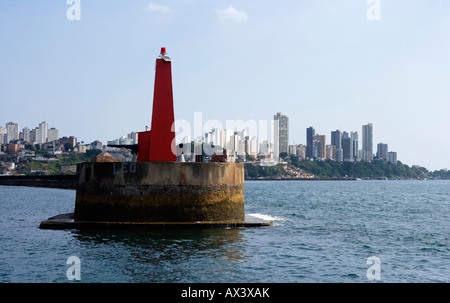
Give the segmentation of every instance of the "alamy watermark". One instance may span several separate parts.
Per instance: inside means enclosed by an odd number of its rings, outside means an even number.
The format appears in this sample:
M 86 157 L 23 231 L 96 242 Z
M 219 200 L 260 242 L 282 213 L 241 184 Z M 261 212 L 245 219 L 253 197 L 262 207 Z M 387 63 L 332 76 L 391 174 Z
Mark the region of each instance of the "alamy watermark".
M 76 20 L 77 21 L 81 20 L 81 5 L 80 0 L 67 0 L 66 3 L 66 4 L 71 6 L 66 10 L 66 16 L 67 20 L 72 21 Z
M 367 265 L 371 265 L 368 269 L 366 273 L 366 276 L 368 280 L 377 280 L 377 281 L 381 280 L 381 259 L 375 256 L 372 256 L 368 258 L 366 262 Z
M 279 153 L 278 148 L 279 139 L 277 135 L 280 121 L 276 120 L 226 120 L 225 125 L 220 121 L 213 119 L 204 121 L 202 112 L 194 112 L 193 124 L 186 120 L 175 120 L 172 126 L 172 130 L 175 134 L 173 147 L 181 142 L 186 143 L 193 141 L 196 143 L 207 143 L 227 149 L 228 151 L 233 150 L 237 151 L 242 150 L 242 140 L 245 138 L 252 139 L 256 139 L 257 144 L 264 144 L 268 145 L 267 149 L 260 150 L 260 154 L 266 156 L 272 156 L 274 160 L 278 160 Z M 214 148 L 205 146 L 203 153 L 208 156 L 212 156 L 214 153 L 219 154 Z M 177 150 L 173 150 L 173 154 L 177 154 Z M 183 147 L 189 150 L 189 146 Z M 188 140 L 185 138 L 193 138 Z
M 71 256 L 67 259 L 66 264 L 68 265 L 72 265 L 67 269 L 66 273 L 66 276 L 68 280 L 81 280 L 81 259 L 76 256 Z
M 367 5 L 369 5 L 369 7 L 366 12 L 366 16 L 369 21 L 380 21 L 381 19 L 381 5 L 380 0 L 366 0 Z
M 381 279 L 381 262 L 380 257 L 372 256 L 366 259 L 366 265 L 370 265 L 366 272 L 366 276 L 368 280 L 375 281 L 373 280 L 380 281 Z M 66 275 L 67 279 L 73 281 L 73 280 L 80 281 L 81 279 L 81 261 L 79 257 L 75 256 L 71 256 L 67 259 L 66 264 L 71 266 L 66 270 Z
M 366 16 L 369 21 L 377 21 L 381 20 L 381 0 L 366 0 L 366 4 L 369 6 L 366 12 Z M 66 16 L 67 20 L 72 21 L 77 20 L 77 21 L 81 20 L 81 0 L 66 0 L 66 4 L 71 6 L 66 10 Z

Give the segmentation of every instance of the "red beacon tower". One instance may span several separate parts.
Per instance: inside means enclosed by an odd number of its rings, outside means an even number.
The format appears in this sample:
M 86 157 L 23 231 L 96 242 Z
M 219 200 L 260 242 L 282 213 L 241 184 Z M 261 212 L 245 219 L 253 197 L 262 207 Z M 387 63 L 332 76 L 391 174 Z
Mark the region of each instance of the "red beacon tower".
M 172 85 L 171 66 L 172 59 L 166 55 L 166 48 L 162 46 L 160 55 L 156 60 L 156 64 L 154 90 L 151 129 L 148 131 L 138 132 L 138 143 L 137 162 L 176 162 L 176 148 L 174 126 L 174 113 Z

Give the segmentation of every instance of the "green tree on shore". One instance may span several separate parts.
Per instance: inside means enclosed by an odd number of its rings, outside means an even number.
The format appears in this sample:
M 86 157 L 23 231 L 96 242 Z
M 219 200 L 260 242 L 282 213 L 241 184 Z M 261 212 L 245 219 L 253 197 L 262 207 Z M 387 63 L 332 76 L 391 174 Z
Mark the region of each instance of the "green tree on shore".
M 300 161 L 296 156 L 292 155 L 288 159 L 288 166 L 299 169 L 305 173 L 312 174 L 318 178 L 351 178 L 374 179 L 382 178 L 393 179 L 422 179 L 432 177 L 432 173 L 428 172 L 425 168 L 416 166 L 410 167 L 399 161 L 395 164 L 381 160 L 376 160 L 372 162 L 352 162 L 348 161 L 340 162 L 328 160 L 322 161 L 314 161 L 304 160 Z M 288 176 L 281 165 L 265 167 L 246 164 L 246 177 L 251 178 L 270 178 Z M 447 176 L 447 173 L 441 173 L 441 176 Z

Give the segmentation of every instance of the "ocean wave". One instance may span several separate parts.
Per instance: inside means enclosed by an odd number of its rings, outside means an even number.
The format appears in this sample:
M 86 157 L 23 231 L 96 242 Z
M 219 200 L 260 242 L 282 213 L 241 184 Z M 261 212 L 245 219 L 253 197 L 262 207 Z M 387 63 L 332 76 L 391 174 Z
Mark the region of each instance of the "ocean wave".
M 251 214 L 247 214 L 250 216 L 256 217 L 263 220 L 272 221 L 278 221 L 276 222 L 284 221 L 288 221 L 289 219 L 282 217 L 269 215 L 267 214 L 257 213 L 253 213 Z

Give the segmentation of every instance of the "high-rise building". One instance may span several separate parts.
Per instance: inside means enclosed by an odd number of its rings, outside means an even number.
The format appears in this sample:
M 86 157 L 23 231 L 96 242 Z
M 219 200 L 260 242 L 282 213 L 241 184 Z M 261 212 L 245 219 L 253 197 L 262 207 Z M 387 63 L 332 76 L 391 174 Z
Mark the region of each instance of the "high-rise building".
M 362 160 L 365 161 L 372 161 L 373 157 L 373 127 L 372 123 L 368 123 L 367 125 L 363 125 L 362 128 Z
M 28 127 L 24 127 L 22 131 L 22 140 L 25 142 L 30 142 L 30 129 Z
M 349 133 L 347 131 L 343 131 L 341 135 L 341 145 L 342 143 L 342 138 L 349 138 Z
M 30 131 L 30 143 L 31 143 L 35 144 L 37 141 L 39 129 L 37 128 L 35 128 Z
M 322 160 L 326 159 L 326 137 L 327 136 L 318 134 L 314 136 L 314 141 L 316 141 L 317 147 L 317 153 L 316 158 Z
M 338 130 L 331 132 L 331 145 L 336 147 L 337 148 L 341 148 L 341 132 Z
M 348 136 L 346 136 L 341 139 L 342 150 L 343 152 L 342 157 L 343 155 L 343 161 L 353 161 L 353 144 L 352 139 Z
M 337 148 L 336 151 L 336 161 L 341 162 L 343 161 L 343 149 L 341 148 Z
M 397 152 L 394 152 L 390 151 L 392 152 L 388 152 L 388 158 L 387 158 L 388 160 L 386 161 L 393 163 L 393 164 L 397 164 Z
M 350 132 L 350 138 L 352 139 L 353 147 L 353 157 L 356 161 L 358 158 L 358 132 Z
M 383 160 L 388 160 L 388 144 L 380 143 L 378 143 L 377 146 L 377 157 Z
M 227 149 L 227 153 L 231 152 L 234 150 L 235 142 L 233 141 L 234 137 L 234 131 L 232 130 L 218 128 L 213 128 L 208 136 L 208 142 L 206 142 L 212 144 L 215 146 L 219 146 L 223 148 Z
M 306 156 L 306 146 L 301 144 L 300 144 L 296 146 L 296 153 L 297 157 L 301 160 L 304 160 Z
M 314 158 L 314 154 L 313 152 L 314 148 L 313 145 L 315 133 L 315 129 L 312 127 L 310 127 L 306 129 L 307 140 L 306 145 L 306 158 L 312 159 Z
M 287 153 L 289 152 L 288 148 L 289 144 L 289 118 L 285 115 L 279 112 L 274 116 L 274 156 L 277 157 L 282 153 Z
M 209 136 L 209 140 L 207 143 L 213 144 L 215 146 L 219 146 L 223 147 L 223 145 L 221 145 L 221 129 L 217 128 L 213 128 L 215 129 L 212 129 Z M 186 136 L 188 137 L 183 139 L 183 143 L 190 143 L 191 141 L 190 136 Z
M 314 139 L 313 138 L 312 151 L 312 158 L 310 159 L 318 159 L 319 155 L 319 141 Z
M 18 124 L 11 122 L 7 122 L 9 123 L 6 123 L 7 136 L 7 140 L 5 142 L 6 144 L 13 140 L 18 140 L 19 138 L 19 128 Z
M 326 155 L 326 159 L 334 161 L 336 160 L 336 146 L 334 145 L 327 145 L 326 148 L 327 150 Z
M 288 147 L 289 150 L 288 155 L 296 155 L 296 145 L 289 145 L 289 149 Z
M 250 139 L 249 138 L 248 147 L 248 153 L 252 156 L 256 158 L 259 151 L 258 137 L 254 136 Z
M 234 143 L 232 139 L 233 139 L 234 131 L 232 130 L 226 129 L 225 128 L 224 133 L 225 134 L 223 138 L 225 140 L 225 144 L 224 147 L 226 148 L 228 156 L 229 154 L 230 156 L 233 152 L 234 148 Z
M 37 139 L 38 144 L 39 143 L 43 143 L 47 142 L 48 134 L 48 122 L 47 124 L 44 120 L 42 123 L 39 123 L 39 131 Z
M 7 129 L 0 126 L 0 144 L 4 144 L 6 143 L 7 135 Z
M 131 139 L 133 143 L 131 144 L 138 144 L 138 133 L 136 132 L 132 132 L 128 134 L 127 133 L 127 138 Z
M 259 144 L 259 153 L 262 155 L 267 156 L 271 154 L 272 150 L 272 143 L 270 141 L 266 140 Z
M 240 132 L 235 130 L 233 135 L 231 135 L 230 142 L 230 151 L 238 155 L 245 155 L 245 140 L 244 142 L 245 136 L 245 131 Z
M 55 141 L 59 139 L 59 130 L 55 128 L 50 128 L 49 130 L 48 128 L 48 132 L 47 141 L 50 142 Z

